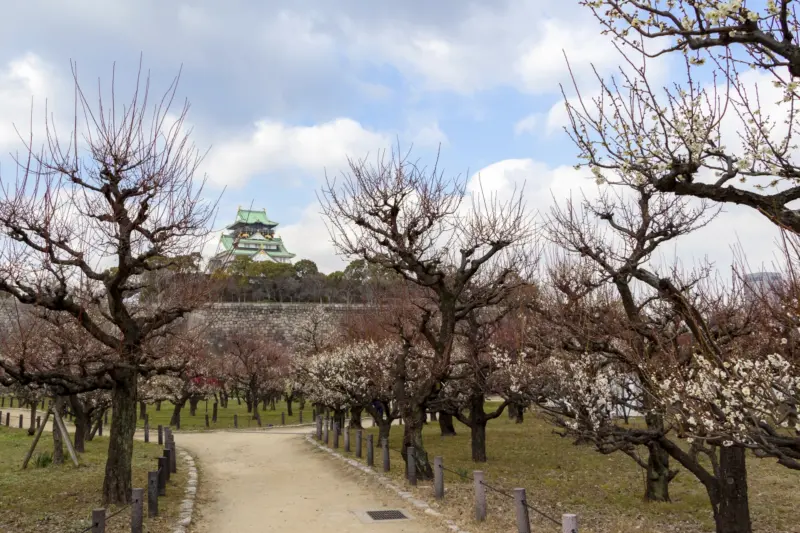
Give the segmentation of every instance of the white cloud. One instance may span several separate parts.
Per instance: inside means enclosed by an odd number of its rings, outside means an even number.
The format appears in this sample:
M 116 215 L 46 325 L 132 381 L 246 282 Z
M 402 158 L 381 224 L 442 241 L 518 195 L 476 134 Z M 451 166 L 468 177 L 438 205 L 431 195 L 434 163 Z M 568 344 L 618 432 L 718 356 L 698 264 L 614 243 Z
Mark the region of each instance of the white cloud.
M 0 150 L 4 154 L 9 151 L 24 150 L 24 145 L 20 135 L 27 143 L 31 129 L 33 129 L 35 145 L 39 145 L 43 139 L 44 132 L 45 108 L 47 104 L 48 114 L 60 115 L 57 100 L 60 84 L 52 68 L 36 54 L 28 53 L 20 57 L 13 59 L 0 69 Z
M 202 170 L 208 173 L 210 182 L 217 185 L 241 186 L 254 176 L 292 169 L 298 169 L 322 178 L 325 172 L 336 173 L 346 167 L 346 156 L 361 157 L 387 147 L 392 143 L 388 135 L 364 128 L 360 123 L 348 118 L 341 118 L 313 126 L 293 126 L 271 120 L 257 121 L 251 133 L 217 143 L 212 149 Z
M 279 228 L 279 234 L 287 244 L 291 252 L 296 254 L 295 260 L 309 259 L 315 262 L 321 272 L 328 273 L 344 269 L 349 262 L 344 258 L 337 256 L 323 217 L 320 213 L 320 205 L 316 201 L 304 208 L 300 219 L 296 222 Z
M 741 247 L 752 269 L 759 270 L 764 265 L 768 266 L 775 261 L 776 255 L 778 232 L 775 226 L 754 210 L 745 207 L 725 205 L 725 211 L 709 225 L 662 248 L 654 259 L 654 264 L 669 265 L 678 257 L 684 268 L 691 268 L 706 260 L 713 262 L 720 273 L 725 274 L 734 260 L 734 248 Z M 584 195 L 589 199 L 596 198 L 600 190 L 585 171 L 566 166 L 550 168 L 546 164 L 529 159 L 510 159 L 497 162 L 482 169 L 470 177 L 469 190 L 474 192 L 481 184 L 484 194 L 496 193 L 499 199 L 507 199 L 515 189 L 522 190 L 528 209 L 542 216 L 547 214 L 554 202 L 562 203 L 570 197 L 579 201 Z
M 516 136 L 522 135 L 528 133 L 533 133 L 535 129 L 540 122 L 540 116 L 537 112 L 527 116 L 517 122 L 514 126 L 514 132 Z
M 409 136 L 415 147 L 424 148 L 436 148 L 440 146 L 446 146 L 450 143 L 447 135 L 442 131 L 437 120 L 421 125 L 411 130 Z

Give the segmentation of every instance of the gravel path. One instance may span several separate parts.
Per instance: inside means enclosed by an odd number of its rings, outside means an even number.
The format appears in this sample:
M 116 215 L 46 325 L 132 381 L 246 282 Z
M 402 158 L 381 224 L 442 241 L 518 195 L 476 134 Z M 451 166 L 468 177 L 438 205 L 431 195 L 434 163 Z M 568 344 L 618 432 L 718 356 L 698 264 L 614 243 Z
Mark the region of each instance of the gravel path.
M 275 532 L 295 533 L 380 531 L 385 532 L 431 533 L 444 531 L 443 527 L 437 524 L 428 516 L 408 509 L 407 503 L 309 446 L 302 440 L 309 428 L 285 429 L 257 432 L 175 433 L 177 447 L 186 447 L 198 460 L 200 475 L 200 497 L 197 501 L 194 533 L 230 533 Z M 360 519 L 356 512 L 382 509 L 403 509 L 414 517 L 410 520 L 366 524 Z

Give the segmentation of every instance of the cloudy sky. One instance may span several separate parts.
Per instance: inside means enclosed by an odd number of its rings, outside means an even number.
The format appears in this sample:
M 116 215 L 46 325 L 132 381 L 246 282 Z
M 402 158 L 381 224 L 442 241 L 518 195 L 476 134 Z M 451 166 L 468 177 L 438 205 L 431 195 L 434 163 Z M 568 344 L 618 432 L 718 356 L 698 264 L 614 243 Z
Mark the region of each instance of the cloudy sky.
M 590 15 L 572 1 L 520 0 L 367 2 L 356 0 L 187 1 L 139 0 L 30 0 L 5 6 L 0 29 L 0 170 L 6 180 L 15 172 L 7 154 L 21 148 L 15 128 L 27 135 L 33 102 L 35 118 L 46 107 L 57 116 L 68 116 L 72 103 L 70 61 L 76 61 L 81 83 L 93 90 L 99 79 L 108 84 L 115 61 L 118 85 L 124 93 L 135 74 L 141 55 L 157 90 L 163 90 L 182 67 L 179 94 L 192 103 L 189 119 L 197 145 L 210 150 L 202 170 L 208 174 L 208 197 L 222 195 L 217 228 L 231 221 L 238 205 L 266 209 L 289 248 L 301 258 L 312 258 L 327 272 L 341 268 L 342 259 L 334 256 L 315 196 L 326 176 L 342 172 L 347 155 L 359 157 L 390 147 L 393 142 L 414 146 L 417 157 L 429 158 L 441 143 L 445 171 L 476 179 L 480 175 L 485 188 L 507 189 L 524 183 L 530 209 L 545 211 L 552 200 L 595 188 L 586 171 L 574 171 L 576 150 L 562 130 L 565 118 L 559 84 L 568 81 L 565 52 L 582 87 L 597 89 L 589 65 L 609 74 L 621 60 Z M 740 242 L 754 265 L 772 259 L 775 231 L 756 214 L 743 209 L 724 213 L 714 224 L 670 249 L 688 263 L 706 257 L 723 267 L 731 262 L 731 245 Z M 666 80 L 673 65 L 662 61 L 654 74 Z M 41 122 L 34 118 L 34 133 L 41 132 Z

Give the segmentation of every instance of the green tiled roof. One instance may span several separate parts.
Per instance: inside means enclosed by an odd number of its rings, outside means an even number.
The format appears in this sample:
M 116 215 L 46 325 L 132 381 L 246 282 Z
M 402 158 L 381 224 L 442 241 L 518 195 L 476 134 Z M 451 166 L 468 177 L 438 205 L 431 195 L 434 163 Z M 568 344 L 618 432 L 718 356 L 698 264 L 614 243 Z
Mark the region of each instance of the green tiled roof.
M 249 224 L 263 224 L 269 226 L 277 226 L 278 223 L 268 219 L 265 209 L 260 211 L 252 210 L 247 210 L 239 208 L 237 211 L 235 222 L 232 226 L 242 223 Z

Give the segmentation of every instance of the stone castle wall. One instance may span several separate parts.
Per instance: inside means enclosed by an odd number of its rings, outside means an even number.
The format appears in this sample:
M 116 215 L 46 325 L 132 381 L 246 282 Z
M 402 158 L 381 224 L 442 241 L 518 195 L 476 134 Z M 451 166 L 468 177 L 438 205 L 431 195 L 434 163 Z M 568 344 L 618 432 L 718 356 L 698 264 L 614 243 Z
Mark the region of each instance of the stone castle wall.
M 270 303 L 219 303 L 192 313 L 189 318 L 189 327 L 198 326 L 206 329 L 207 333 L 223 333 L 235 330 L 266 330 L 269 335 L 283 342 L 292 343 L 302 326 L 308 327 L 308 323 L 314 320 L 313 316 L 323 310 L 327 320 L 333 321 L 332 326 L 336 326 L 338 321 L 347 313 L 368 311 L 367 306 L 338 304 L 288 303 Z

